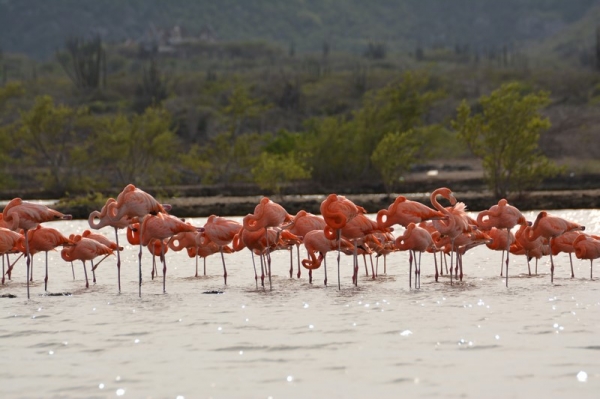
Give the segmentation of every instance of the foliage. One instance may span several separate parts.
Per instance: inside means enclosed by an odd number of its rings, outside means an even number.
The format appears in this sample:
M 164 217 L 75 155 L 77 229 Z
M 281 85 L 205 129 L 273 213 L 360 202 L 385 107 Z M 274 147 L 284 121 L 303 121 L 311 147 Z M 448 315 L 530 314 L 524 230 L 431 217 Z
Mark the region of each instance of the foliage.
M 68 189 L 73 183 L 73 176 L 78 167 L 76 153 L 83 144 L 83 139 L 87 122 L 87 110 L 83 108 L 73 108 L 63 105 L 55 105 L 53 99 L 48 96 L 41 96 L 36 98 L 35 103 L 31 109 L 22 113 L 21 119 L 15 140 L 21 152 L 19 157 L 22 165 L 30 165 L 37 168 L 36 180 L 43 184 L 45 188 L 57 190 L 61 192 Z
M 98 169 L 104 172 L 99 178 L 106 181 L 108 177 L 113 177 L 116 183 L 121 186 L 131 183 L 142 186 L 168 184 L 178 182 L 179 174 L 176 168 L 180 145 L 172 127 L 170 114 L 162 108 L 147 108 L 143 114 L 130 116 L 120 114 L 113 117 L 107 117 L 94 135 L 90 137 L 88 144 L 96 161 Z
M 252 169 L 253 180 L 258 184 L 261 189 L 269 190 L 277 195 L 281 196 L 284 186 L 291 181 L 310 178 L 310 173 L 306 168 L 292 153 L 286 154 L 271 153 L 266 151 L 261 153 L 255 165 Z
M 66 52 L 57 52 L 56 57 L 64 70 L 78 89 L 96 89 L 106 85 L 106 53 L 99 35 L 89 41 L 79 37 L 71 37 L 67 39 L 65 44 Z
M 158 67 L 156 59 L 154 58 L 150 60 L 148 68 L 143 70 L 142 82 L 137 86 L 134 101 L 134 110 L 139 113 L 143 113 L 147 108 L 152 106 L 154 107 L 161 106 L 162 102 L 168 97 L 167 88 L 167 84 L 166 77 L 162 76 Z
M 400 132 L 391 132 L 385 135 L 375 149 L 371 157 L 373 163 L 381 175 L 388 194 L 394 190 L 402 179 L 404 173 L 408 172 L 413 164 L 428 159 L 433 149 L 430 145 L 433 137 L 439 135 L 443 128 L 437 125 L 415 128 Z
M 540 152 L 538 143 L 541 133 L 550 127 L 550 121 L 540 114 L 540 110 L 549 103 L 549 93 L 541 91 L 528 93 L 524 85 L 517 83 L 509 83 L 503 85 L 488 96 L 482 96 L 479 101 L 482 112 L 471 116 L 472 111 L 466 101 L 462 102 L 457 110 L 457 117 L 451 124 L 458 133 L 458 137 L 468 145 L 473 154 L 482 160 L 486 178 L 490 187 L 497 197 L 504 197 L 511 192 L 522 192 L 539 184 L 543 178 L 554 175 L 560 170 Z

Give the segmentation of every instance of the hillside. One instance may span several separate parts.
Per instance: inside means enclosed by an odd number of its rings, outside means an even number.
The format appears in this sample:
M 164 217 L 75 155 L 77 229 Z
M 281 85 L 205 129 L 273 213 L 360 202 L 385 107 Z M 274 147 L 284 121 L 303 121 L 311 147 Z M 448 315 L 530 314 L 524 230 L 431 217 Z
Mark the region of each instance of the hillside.
M 39 59 L 47 58 L 63 45 L 66 38 L 71 35 L 88 36 L 98 34 L 108 41 L 141 40 L 162 30 L 180 26 L 184 36 L 197 37 L 203 35 L 218 41 L 263 40 L 278 43 L 285 48 L 293 47 L 298 51 L 321 51 L 325 42 L 335 51 L 362 52 L 369 41 L 384 43 L 392 51 L 410 52 L 418 45 L 427 47 L 444 46 L 468 46 L 481 52 L 507 45 L 518 46 L 524 43 L 550 38 L 586 16 L 590 9 L 599 4 L 599 0 L 501 0 L 429 0 L 425 2 L 414 0 L 327 0 L 290 0 L 283 2 L 264 0 L 222 0 L 218 2 L 203 0 L 175 0 L 167 2 L 159 0 L 52 0 L 0 0 L 0 46 L 5 52 L 20 53 Z

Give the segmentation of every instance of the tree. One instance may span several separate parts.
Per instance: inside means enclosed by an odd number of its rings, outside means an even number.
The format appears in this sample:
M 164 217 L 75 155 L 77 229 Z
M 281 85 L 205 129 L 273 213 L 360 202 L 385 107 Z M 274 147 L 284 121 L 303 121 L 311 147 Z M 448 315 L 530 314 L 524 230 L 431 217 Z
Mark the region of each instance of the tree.
M 98 89 L 101 85 L 106 88 L 106 53 L 100 37 L 97 36 L 89 41 L 79 37 L 71 37 L 67 39 L 65 44 L 66 52 L 57 52 L 56 57 L 66 73 L 78 89 Z
M 177 169 L 179 149 L 179 144 L 173 128 L 170 114 L 164 108 L 147 108 L 143 114 L 130 116 L 120 114 L 106 119 L 96 135 L 90 138 L 90 147 L 93 151 L 93 155 L 97 160 L 97 167 L 106 172 L 103 176 L 116 176 L 116 183 L 122 186 L 131 183 L 138 185 L 149 185 L 170 184 L 178 181 L 179 173 Z
M 479 101 L 482 112 L 471 116 L 472 109 L 465 100 L 458 106 L 456 119 L 451 124 L 458 134 L 458 138 L 465 142 L 473 154 L 482 160 L 485 176 L 489 186 L 498 198 L 504 197 L 511 192 L 522 192 L 539 184 L 545 178 L 556 174 L 561 170 L 541 153 L 538 144 L 541 133 L 550 127 L 550 121 L 540 114 L 540 110 L 549 103 L 549 93 L 542 91 L 536 93 L 527 91 L 524 85 L 517 83 L 509 83 L 503 85 L 488 96 L 482 96 Z
M 374 165 L 379 172 L 381 176 L 388 194 L 391 193 L 401 180 L 403 174 L 409 171 L 412 166 L 420 160 L 427 159 L 432 150 L 430 137 L 438 134 L 443 128 L 437 124 L 430 126 L 411 129 L 401 132 L 391 132 L 385 135 L 373 152 L 371 158 Z
M 292 154 L 276 154 L 265 151 L 261 153 L 255 165 L 252 169 L 252 173 L 254 180 L 259 186 L 262 189 L 270 190 L 280 197 L 282 196 L 282 190 L 285 185 L 291 181 L 310 178 L 310 173 L 300 161 Z
M 17 156 L 21 161 L 21 165 L 27 165 L 37 171 L 36 178 L 47 189 L 53 189 L 62 192 L 72 187 L 74 183 L 73 178 L 78 167 L 74 154 L 83 143 L 88 120 L 86 108 L 73 108 L 62 105 L 55 105 L 53 99 L 49 96 L 41 96 L 36 98 L 33 107 L 29 110 L 21 114 L 21 118 L 15 139 L 21 152 Z

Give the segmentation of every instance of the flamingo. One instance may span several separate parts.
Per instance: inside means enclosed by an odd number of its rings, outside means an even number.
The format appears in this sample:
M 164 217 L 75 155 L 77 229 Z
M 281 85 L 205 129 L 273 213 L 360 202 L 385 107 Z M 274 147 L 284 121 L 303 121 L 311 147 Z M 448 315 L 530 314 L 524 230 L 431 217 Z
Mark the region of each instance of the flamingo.
M 314 230 L 307 232 L 302 241 L 306 249 L 309 258 L 302 260 L 302 266 L 311 271 L 319 268 L 322 262 L 325 262 L 325 274 L 324 285 L 327 286 L 326 262 L 325 257 L 327 252 L 332 251 L 338 248 L 338 239 L 328 239 L 323 230 Z M 341 238 L 340 243 L 342 251 L 354 252 L 354 244 L 344 238 Z M 320 253 L 317 258 L 316 253 Z M 312 282 L 312 276 L 309 282 Z
M 49 208 L 43 205 L 26 202 L 19 198 L 15 198 L 7 204 L 2 213 L 4 221 L 9 228 L 14 231 L 20 229 L 24 229 L 24 236 L 27 236 L 28 230 L 35 228 L 41 223 L 56 220 L 71 220 L 73 216 L 64 214 L 58 211 Z M 31 259 L 28 240 L 25 240 L 27 273 L 27 297 L 30 298 L 29 281 Z
M 204 226 L 204 235 L 208 240 L 213 242 L 221 248 L 232 242 L 234 236 L 241 230 L 242 226 L 239 222 L 214 215 L 210 215 Z M 227 272 L 223 252 L 220 248 L 220 250 L 224 273 L 224 284 L 227 285 Z
M 163 213 L 159 213 L 156 215 L 149 215 L 144 218 L 141 224 L 140 231 L 140 244 L 146 246 L 154 239 L 161 240 L 172 237 L 176 234 L 182 232 L 200 231 L 204 229 L 200 228 L 197 228 L 187 223 L 176 217 Z M 166 293 L 166 272 L 167 270 L 166 261 L 164 257 L 164 246 L 161 245 L 161 258 L 163 262 L 163 293 Z
M 25 247 L 24 242 L 25 240 L 24 235 L 4 227 L 0 227 L 0 253 L 3 257 L 6 254 L 16 252 L 25 252 Z M 9 263 L 9 269 L 5 274 L 4 266 L 4 257 L 3 262 L 2 282 L 3 286 L 5 282 L 5 275 L 10 273 L 12 267 Z
M 315 215 L 304 210 L 300 210 L 293 218 L 293 220 L 286 230 L 297 236 L 304 237 L 308 232 L 316 230 L 322 230 L 325 228 L 326 224 L 324 220 L 321 216 Z M 298 266 L 297 278 L 300 278 L 301 274 L 300 263 L 300 256 L 299 251 L 300 245 L 296 245 L 297 250 Z M 290 249 L 290 278 L 292 278 L 293 271 L 292 256 L 292 252 Z
M 575 278 L 572 259 L 572 255 L 575 251 L 574 244 L 575 239 L 580 235 L 585 234 L 578 230 L 569 231 L 562 234 L 552 240 L 551 247 L 552 255 L 557 256 L 561 252 L 568 253 L 569 255 L 571 270 L 571 278 Z
M 279 229 L 286 228 L 293 218 L 282 206 L 274 202 L 267 197 L 263 197 L 259 203 L 255 208 L 253 214 L 246 215 L 243 219 L 243 227 L 249 231 L 257 231 L 265 228 L 265 236 L 267 240 L 266 247 L 266 256 L 268 265 L 269 283 L 272 289 L 271 278 L 271 262 L 268 237 L 267 232 L 269 227 Z
M 71 238 L 75 245 L 64 247 L 61 252 L 61 257 L 68 262 L 72 262 L 76 260 L 82 260 L 86 281 L 86 288 L 89 288 L 89 284 L 85 262 L 88 260 L 92 260 L 101 255 L 107 256 L 113 254 L 113 250 L 97 241 L 76 235 Z
M 161 213 L 167 213 L 172 207 L 167 204 L 161 204 L 149 194 L 129 183 L 117 197 L 116 201 L 107 204 L 107 214 L 110 221 L 114 223 L 119 223 L 123 218 L 132 219 L 137 217 L 141 223 L 146 215 L 155 215 Z M 139 269 L 139 295 L 141 298 L 142 272 L 142 266 L 141 264 L 142 252 L 141 238 L 138 257 Z
M 550 215 L 545 211 L 541 211 L 538 215 L 528 235 L 528 239 L 533 240 L 541 236 L 548 239 L 551 248 L 553 239 L 569 231 L 578 230 L 585 231 L 585 227 L 576 223 L 564 219 L 559 217 Z M 551 265 L 551 281 L 553 284 L 554 267 L 552 253 L 550 253 Z
M 452 277 L 453 255 L 455 248 L 454 240 L 463 233 L 470 231 L 470 221 L 465 211 L 466 208 L 464 203 L 458 202 L 449 188 L 443 187 L 437 189 L 431 193 L 430 200 L 433 206 L 439 211 L 449 218 L 446 220 L 433 220 L 433 224 L 440 234 L 448 236 L 451 242 L 451 271 L 450 276 L 452 285 Z M 448 208 L 443 207 L 437 200 L 437 196 L 441 196 L 449 200 L 452 207 Z
M 516 239 L 514 234 L 508 229 L 500 229 L 496 227 L 492 227 L 490 230 L 486 230 L 488 235 L 492 238 L 492 242 L 486 244 L 487 248 L 497 251 L 502 251 L 501 272 L 500 276 L 503 276 L 503 272 L 504 254 L 505 251 L 510 251 L 510 246 L 514 243 Z
M 383 229 L 398 224 L 406 228 L 411 223 L 419 223 L 427 220 L 440 219 L 447 219 L 447 216 L 443 213 L 437 210 L 435 210 L 419 202 L 410 200 L 403 196 L 398 196 L 392 204 L 386 209 L 378 210 L 377 217 L 377 223 L 380 229 Z
M 413 255 L 415 260 L 415 288 L 420 288 L 420 262 L 422 253 L 428 250 L 435 250 L 436 247 L 430 233 L 425 229 L 417 226 L 414 222 L 410 222 L 403 234 L 395 239 L 394 247 L 398 250 L 403 251 L 407 250 L 411 252 L 410 260 L 409 279 L 409 287 L 411 287 L 412 261 Z M 419 252 L 419 258 L 418 263 L 416 256 L 415 251 Z M 437 276 L 437 269 L 436 271 L 436 278 Z
M 88 223 L 91 228 L 97 230 L 108 225 L 114 228 L 117 249 L 119 247 L 118 230 L 120 229 L 127 228 L 130 222 L 128 217 L 124 216 L 116 221 L 110 218 L 108 211 L 117 201 L 113 198 L 109 198 L 100 211 L 95 211 L 91 212 L 88 218 Z M 117 253 L 118 290 L 121 292 L 120 269 L 121 266 L 120 249 Z
M 198 277 L 198 247 L 203 246 L 202 241 L 202 235 L 197 231 L 193 232 L 181 232 L 176 234 L 168 241 L 168 247 L 175 251 L 180 251 L 184 249 L 188 250 L 189 257 L 195 257 L 196 261 L 196 270 L 195 277 Z M 215 253 L 219 251 L 218 245 L 211 242 L 208 242 L 214 250 L 211 254 Z M 206 258 L 207 254 L 204 258 L 204 275 L 206 275 Z M 190 255 L 192 252 L 189 251 L 193 249 L 194 255 Z
M 83 237 L 93 239 L 101 243 L 110 248 L 117 253 L 117 259 L 120 258 L 119 254 L 124 248 L 118 245 L 118 237 L 116 243 L 110 240 L 105 236 L 101 234 L 91 232 L 90 230 L 85 230 L 81 235 Z M 117 267 L 119 271 L 118 274 L 118 285 L 119 293 L 121 289 L 120 284 L 120 261 L 117 261 Z M 92 265 L 93 279 L 94 284 L 96 282 L 94 269 L 96 269 L 93 264 L 93 261 L 91 261 Z M 116 226 L 115 229 L 116 232 Z
M 45 286 L 45 291 L 47 291 L 48 273 L 48 251 L 52 250 L 59 246 L 67 246 L 75 244 L 71 240 L 63 235 L 57 230 L 53 228 L 47 228 L 39 225 L 34 229 L 32 229 L 27 232 L 27 239 L 29 248 L 32 258 L 32 263 L 34 254 L 41 251 L 45 251 L 45 276 L 44 280 Z
M 346 226 L 346 224 L 357 216 L 357 215 L 366 213 L 365 209 L 355 204 L 344 196 L 335 194 L 331 194 L 320 204 L 320 211 L 328 227 L 336 231 L 337 232 L 338 248 L 338 254 L 337 258 L 338 268 L 338 289 L 341 289 L 340 269 L 341 245 L 339 242 L 341 239 L 341 229 Z
M 600 258 L 600 236 L 592 236 L 581 234 L 573 241 L 573 246 L 575 250 L 576 257 L 579 259 L 590 259 L 590 280 L 594 279 L 593 278 L 593 260 L 599 258 Z
M 493 227 L 500 229 L 506 229 L 508 235 L 511 229 L 518 224 L 523 225 L 528 224 L 525 218 L 522 214 L 516 207 L 509 205 L 507 199 L 500 199 L 498 204 L 493 206 L 488 210 L 480 212 L 477 217 L 477 225 L 482 229 L 489 230 Z M 506 258 L 506 287 L 508 287 L 508 272 L 510 248 L 510 242 L 506 241 L 506 247 L 505 249 L 507 253 Z

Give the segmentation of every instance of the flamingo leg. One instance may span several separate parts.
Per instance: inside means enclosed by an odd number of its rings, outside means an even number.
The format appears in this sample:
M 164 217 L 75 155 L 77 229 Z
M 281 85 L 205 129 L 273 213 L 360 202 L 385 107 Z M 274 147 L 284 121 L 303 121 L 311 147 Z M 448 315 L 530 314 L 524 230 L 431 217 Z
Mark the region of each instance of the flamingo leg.
M 387 274 L 386 266 L 387 268 L 386 259 L 386 255 L 384 255 L 384 274 Z
M 93 260 L 90 260 L 91 265 L 91 269 L 93 277 L 93 284 L 96 284 L 95 269 Z
M 375 271 L 378 276 L 378 270 L 379 258 L 378 256 L 376 257 L 375 270 Z M 384 259 L 385 261 L 385 255 L 383 255 Z
M 354 272 L 353 279 L 355 286 L 357 286 L 358 280 L 358 267 L 359 269 L 358 262 L 357 247 L 357 243 L 355 239 L 354 244 Z
M 504 261 L 504 255 L 505 253 L 503 249 L 502 251 L 502 256 L 501 265 L 501 269 L 500 276 L 503 277 Z
M 45 251 L 45 272 L 46 272 L 44 280 L 45 286 L 45 291 L 47 292 L 48 273 L 48 253 L 49 252 Z
M 256 267 L 254 255 L 255 254 L 251 251 L 253 267 L 254 267 L 255 277 L 256 288 L 258 291 L 258 279 Z
M 163 265 L 163 294 L 166 294 L 166 274 L 167 270 L 166 259 L 164 249 L 164 245 L 161 241 L 161 258 Z
M 571 270 L 571 278 L 575 278 L 574 273 L 572 258 L 572 254 L 570 252 L 569 254 Z
M 531 276 L 530 259 L 529 255 L 529 251 L 526 251 L 526 253 L 528 269 L 529 276 Z M 537 264 L 537 261 L 536 262 Z
M 506 286 L 508 289 L 508 269 L 509 265 L 510 245 L 510 229 L 507 228 L 507 244 L 506 253 L 507 251 L 506 260 Z M 504 255 L 504 250 L 503 253 Z
M 412 250 L 409 250 L 409 288 L 412 288 L 412 263 L 413 259 Z
M 142 241 L 141 234 L 142 236 L 142 231 L 141 227 L 140 228 L 140 241 L 138 257 L 139 275 L 139 296 L 141 299 L 142 275 L 142 266 L 141 262 L 142 258 L 142 248 L 143 248 L 141 243 Z M 141 221 L 140 222 L 140 226 L 141 226 Z
M 438 271 L 437 258 L 435 253 L 433 254 L 435 269 L 435 281 L 438 282 L 438 278 L 439 276 Z
M 115 235 L 117 247 L 117 261 L 118 281 L 118 290 L 120 294 L 121 292 L 121 281 L 120 277 L 121 273 L 120 274 L 121 264 L 118 236 L 118 230 L 115 226 Z
M 74 265 L 72 261 L 71 263 L 70 261 L 72 269 L 73 281 L 75 281 Z
M 553 262 L 553 258 L 552 253 L 550 253 L 551 267 L 551 283 L 553 283 L 554 266 Z M 552 247 L 551 245 L 552 241 L 552 236 L 549 241 L 550 245 L 551 249 Z
M 222 260 L 223 267 L 224 273 L 224 285 L 227 285 L 227 273 L 226 268 L 223 251 L 221 246 L 219 247 Z
M 324 270 L 324 285 L 327 286 L 327 275 L 326 258 L 326 253 L 323 258 Z
M 536 257 L 536 262 L 535 273 L 537 276 L 538 273 L 537 272 L 538 260 Z
M 337 231 L 338 251 L 337 259 L 338 271 L 338 290 L 341 290 L 341 286 L 340 269 L 341 249 L 341 230 L 338 229 Z
M 451 285 L 453 285 L 453 270 L 454 252 L 454 238 L 452 238 L 451 241 L 451 250 L 450 254 L 451 260 L 450 269 Z
M 2 285 L 6 284 L 5 283 L 5 258 L 3 253 L 2 258 Z
M 298 271 L 297 274 L 297 278 L 300 278 L 301 276 L 300 258 L 299 250 L 300 246 L 299 243 L 297 246 L 296 244 L 297 252 L 297 267 Z
M 590 259 L 590 280 L 593 280 L 593 259 Z
M 268 231 L 269 230 L 265 229 L 266 247 L 266 263 L 267 271 L 269 279 L 270 290 L 272 290 L 272 284 L 271 265 L 271 260 L 269 243 L 268 236 Z
M 89 283 L 87 275 L 86 264 L 85 266 L 85 261 L 82 261 L 83 265 L 84 272 L 86 281 L 86 288 L 89 288 Z
M 262 254 L 260 254 L 261 266 L 261 285 L 264 290 L 265 268 L 265 262 L 264 255 Z
M 197 279 L 198 275 L 198 248 L 196 247 L 195 264 L 195 276 Z
M 204 272 L 204 276 L 206 276 L 206 257 L 204 257 L 203 260 L 203 266 Z
M 27 234 L 28 230 L 24 228 L 24 237 L 26 237 L 25 241 L 26 249 L 26 258 L 27 274 L 26 279 L 27 277 L 27 298 L 30 299 L 29 279 L 30 271 L 31 257 L 30 259 L 29 245 L 27 237 Z
M 376 275 L 375 270 L 372 259 L 372 254 L 369 254 L 370 261 L 372 272 L 372 279 L 375 280 Z
M 419 260 L 418 265 L 419 263 L 418 276 L 418 287 L 420 290 L 421 274 L 421 260 L 422 252 L 419 252 Z
M 312 284 L 312 269 L 309 269 L 309 284 Z
M 290 254 L 290 267 L 289 274 L 291 280 L 293 277 L 293 248 L 291 247 L 289 248 Z
M 154 280 L 156 268 L 156 264 L 155 255 L 153 255 L 152 260 L 151 278 L 153 280 Z
M 365 273 L 367 277 L 369 276 L 368 269 L 366 261 L 366 254 L 363 253 L 363 260 L 365 269 Z
M 462 260 L 463 254 L 457 254 L 457 267 L 459 267 L 460 272 L 459 277 L 461 282 L 463 279 L 463 258 Z M 460 263 L 459 261 L 460 259 Z

